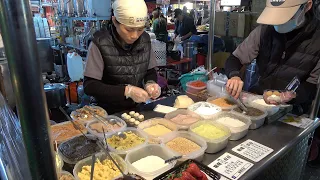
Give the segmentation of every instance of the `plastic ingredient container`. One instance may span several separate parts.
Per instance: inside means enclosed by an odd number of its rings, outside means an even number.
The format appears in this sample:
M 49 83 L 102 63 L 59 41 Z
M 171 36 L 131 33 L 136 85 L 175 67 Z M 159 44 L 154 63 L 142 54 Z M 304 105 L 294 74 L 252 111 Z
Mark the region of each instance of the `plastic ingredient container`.
M 174 111 L 170 113 L 166 114 L 164 118 L 169 120 L 175 124 L 176 124 L 179 130 L 188 130 L 188 129 L 190 126 L 198 121 L 204 119 L 201 116 L 191 111 L 187 110 L 180 109 L 175 111 Z M 179 115 L 189 115 L 193 118 L 195 118 L 193 121 L 191 118 L 189 122 L 189 120 L 183 121 L 184 120 L 180 118 L 175 120 L 174 118 L 175 118 Z
M 192 81 L 187 83 L 186 86 L 187 86 L 187 90 L 185 90 L 191 93 L 197 93 L 205 89 L 206 89 L 207 86 L 206 83 L 205 83 L 201 81 L 197 80 L 198 81 Z
M 138 129 L 145 132 L 148 135 L 149 143 L 155 143 L 160 144 L 161 142 L 161 138 L 169 133 L 176 131 L 178 131 L 177 125 L 170 121 L 166 119 L 162 118 L 153 118 L 139 124 Z M 156 126 L 158 125 L 159 125 L 168 130 L 170 130 L 170 132 L 160 132 L 163 130 L 150 129 L 150 130 L 154 131 L 150 134 L 145 130 L 149 130 L 148 129 Z M 158 133 L 159 135 L 159 136 L 157 135 Z
M 57 174 L 61 173 L 62 169 L 64 165 L 63 159 L 62 159 L 60 155 L 56 152 L 55 155 L 55 160 L 56 166 Z
M 245 104 L 249 104 L 250 99 L 251 100 L 258 99 L 262 98 L 262 96 L 254 94 L 248 92 L 242 91 L 239 98 L 240 98 L 241 101 Z
M 200 146 L 200 149 L 185 155 L 180 159 L 177 161 L 184 161 L 190 159 L 194 159 L 198 161 L 202 161 L 204 156 L 204 152 L 205 152 L 207 148 L 207 144 L 205 140 L 197 135 L 191 132 L 187 132 L 179 131 L 178 132 L 174 132 L 169 134 L 163 138 L 163 145 L 169 149 L 171 151 L 177 156 L 181 155 L 180 153 L 169 148 L 166 144 L 171 141 L 179 137 L 187 139 L 193 142 L 199 146 Z
M 205 90 L 201 91 L 197 93 L 191 93 L 187 91 L 186 90 L 186 95 L 194 101 L 194 102 L 205 101 L 209 98 L 207 97 L 211 97 L 210 96 L 207 92 L 208 91 Z
M 61 171 L 59 174 L 59 179 L 57 180 L 75 180 L 74 176 L 70 173 L 66 171 Z
M 217 121 L 222 118 L 230 118 L 238 120 L 244 123 L 244 125 L 239 127 L 232 127 L 225 124 L 222 124 L 229 128 L 231 132 L 231 136 L 230 136 L 229 140 L 233 140 L 235 141 L 240 139 L 247 135 L 248 131 L 249 128 L 251 124 L 251 120 L 247 117 L 242 116 L 233 112 L 219 112 L 221 113 L 217 113 L 212 119 L 218 123 L 221 124 L 221 123 Z
M 109 126 L 108 126 L 104 124 L 100 121 L 99 120 L 95 120 L 87 124 L 86 128 L 87 128 L 89 133 L 96 136 L 100 139 L 104 139 L 103 130 L 102 132 L 102 127 L 103 127 L 106 134 L 107 135 L 109 135 L 115 132 L 123 131 L 127 126 L 127 124 L 120 118 L 116 116 L 114 116 L 110 115 L 112 116 L 107 116 L 106 119 L 108 120 L 112 119 L 116 119 L 118 125 L 110 125 L 107 121 L 103 121 L 107 124 L 109 124 Z M 118 127 L 114 128 L 112 128 L 116 126 Z
M 208 102 L 220 107 L 222 110 L 223 111 L 229 111 L 233 109 L 238 107 L 238 106 L 231 98 L 226 96 L 221 96 L 223 97 L 212 97 L 207 99 L 207 103 Z
M 73 170 L 73 174 L 76 180 L 83 180 L 79 178 L 78 173 L 81 172 L 84 166 L 89 166 L 89 170 L 91 170 L 92 161 L 92 157 L 88 157 L 78 162 L 75 166 Z M 127 166 L 125 162 L 120 156 L 116 154 L 111 152 L 110 154 L 120 167 L 124 173 L 125 174 L 129 173 L 128 172 Z M 96 163 L 99 158 L 100 163 L 101 162 L 103 162 L 105 160 L 110 160 L 110 158 L 105 154 L 107 153 L 102 152 L 100 153 L 98 153 L 94 156 L 96 156 Z M 119 176 L 114 177 L 114 179 L 116 179 L 120 177 L 122 177 L 121 173 Z M 95 164 L 95 172 L 98 172 L 97 167 Z M 116 166 L 115 169 L 117 169 Z M 90 180 L 90 175 L 89 178 Z
M 151 172 L 144 172 L 139 170 L 133 165 L 132 164 L 141 159 L 150 156 L 157 156 L 164 160 L 170 159 L 171 158 L 175 156 L 175 154 L 171 151 L 165 147 L 160 145 L 154 145 L 148 145 L 130 152 L 127 155 L 125 160 L 128 166 L 128 171 L 131 173 L 136 174 L 143 177 L 148 180 L 151 180 L 161 174 L 169 170 L 174 167 L 177 161 L 172 161 L 174 162 L 169 163 L 164 167 L 155 170 Z
M 189 131 L 190 131 L 196 134 L 202 138 L 207 142 L 207 146 L 208 146 L 205 152 L 208 153 L 215 153 L 220 151 L 226 147 L 228 143 L 229 139 L 231 135 L 229 128 L 221 124 L 214 122 L 210 120 L 203 120 L 205 121 L 200 121 L 190 126 Z M 210 139 L 202 136 L 194 131 L 194 129 L 202 125 L 209 125 L 207 124 L 212 125 L 221 130 L 225 132 L 225 135 L 221 137 L 214 139 Z M 204 133 L 206 133 L 205 131 Z
M 118 137 L 117 132 L 109 135 L 109 136 L 106 137 L 109 150 L 116 153 L 117 154 L 121 155 L 123 157 L 129 152 L 133 150 L 137 149 L 144 146 L 148 143 L 148 138 L 147 134 L 140 130 L 135 128 L 127 128 L 123 131 L 119 131 L 122 132 L 130 132 L 134 133 L 137 136 L 143 139 L 145 141 L 141 143 L 137 143 L 139 144 L 128 148 L 124 150 L 122 150 L 118 149 L 108 142 L 110 138 L 116 137 L 117 139 Z M 129 139 L 131 138 L 127 136 L 126 139 L 120 139 L 121 145 L 125 145 L 133 141 Z
M 217 106 L 207 102 L 198 102 L 188 107 L 188 111 L 189 110 L 193 112 L 194 112 L 199 115 L 204 119 L 211 119 L 213 116 L 215 114 L 222 111 L 220 107 Z
M 83 108 L 81 108 L 74 111 L 72 111 L 70 115 L 70 116 L 73 120 L 77 120 L 81 122 L 86 125 L 88 123 L 96 119 L 90 112 Z M 86 107 L 90 109 L 90 110 L 103 117 L 107 117 L 108 115 L 106 111 L 102 108 L 98 106 L 84 106 Z
M 224 83 L 216 83 L 215 80 L 209 80 L 207 83 L 207 89 L 208 93 L 212 96 L 224 96 L 229 94 L 226 92 Z M 227 79 L 227 77 L 225 81 L 229 80 Z
M 263 114 L 258 116 L 254 116 L 247 114 L 241 113 L 236 111 L 236 109 L 235 109 L 232 111 L 236 114 L 238 114 L 245 117 L 250 119 L 251 120 L 251 124 L 249 128 L 250 129 L 252 130 L 260 128 L 264 123 L 265 121 L 265 119 L 268 115 L 268 113 L 264 111 L 260 110 Z M 248 105 L 247 108 L 250 108 Z
M 262 96 L 249 96 L 247 99 L 247 103 L 245 103 L 251 107 L 253 107 L 266 112 L 268 113 L 268 116 L 271 116 L 275 114 L 280 110 L 280 106 L 266 104 Z
M 72 138 L 76 136 L 81 135 L 81 133 L 80 131 L 76 129 L 72 123 L 68 121 L 68 122 L 61 123 L 51 126 L 51 130 L 53 142 L 57 140 L 57 144 L 59 144 Z M 82 132 L 87 133 L 87 129 L 78 121 L 74 121 L 81 129 Z
M 59 145 L 58 150 L 59 155 L 63 160 L 65 162 L 69 164 L 75 164 L 79 161 L 85 158 L 90 156 L 95 153 L 96 153 L 102 150 L 99 147 L 96 143 L 86 139 L 87 138 L 94 140 L 98 139 L 95 136 L 91 135 L 86 135 L 86 137 L 84 137 L 83 135 L 79 135 L 67 141 L 66 141 Z

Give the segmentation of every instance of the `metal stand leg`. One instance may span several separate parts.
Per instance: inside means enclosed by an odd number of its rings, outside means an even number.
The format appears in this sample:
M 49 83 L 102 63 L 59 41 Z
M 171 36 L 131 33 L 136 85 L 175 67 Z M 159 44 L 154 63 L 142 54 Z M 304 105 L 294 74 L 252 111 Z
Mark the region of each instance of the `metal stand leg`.
M 55 159 L 53 153 L 53 147 L 50 139 L 48 125 L 49 127 L 49 119 L 45 95 L 43 88 L 39 57 L 36 44 L 36 40 L 29 0 L 0 0 L 0 26 L 9 66 L 13 87 L 15 94 L 17 107 L 19 116 L 25 145 L 27 152 L 31 175 L 33 180 L 56 180 L 57 178 L 55 163 Z

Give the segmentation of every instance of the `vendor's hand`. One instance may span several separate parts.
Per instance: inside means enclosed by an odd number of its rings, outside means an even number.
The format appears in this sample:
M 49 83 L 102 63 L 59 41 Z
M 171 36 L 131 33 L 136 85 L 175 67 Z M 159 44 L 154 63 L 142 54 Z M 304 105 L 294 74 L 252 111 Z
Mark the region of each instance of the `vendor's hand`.
M 281 103 L 286 103 L 290 101 L 295 98 L 296 98 L 296 93 L 292 91 L 285 91 L 287 92 L 282 92 L 280 98 L 281 96 Z
M 243 82 L 240 77 L 235 76 L 228 80 L 226 87 L 227 92 L 236 99 L 238 99 L 242 90 L 243 86 Z
M 161 94 L 161 87 L 156 83 L 150 83 L 146 85 L 145 88 L 147 92 L 152 99 L 157 99 Z
M 145 102 L 150 98 L 148 94 L 144 89 L 134 86 L 128 85 L 125 90 L 125 95 L 127 98 L 131 98 L 134 102 L 139 103 Z

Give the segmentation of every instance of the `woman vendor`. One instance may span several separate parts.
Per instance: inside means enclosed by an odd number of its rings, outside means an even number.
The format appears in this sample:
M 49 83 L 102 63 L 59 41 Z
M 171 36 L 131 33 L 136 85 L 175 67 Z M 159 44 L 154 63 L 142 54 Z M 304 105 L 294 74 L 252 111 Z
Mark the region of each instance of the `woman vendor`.
M 149 35 L 144 30 L 147 20 L 147 7 L 144 0 L 116 0 L 112 6 L 114 15 L 112 17 L 110 30 L 96 32 L 88 50 L 87 62 L 84 74 L 84 90 L 87 95 L 93 96 L 98 100 L 98 105 L 106 109 L 109 114 L 133 108 L 139 103 L 145 102 L 151 98 L 155 99 L 159 97 L 161 93 L 161 89 L 157 83 L 156 62 L 154 53 L 151 48 L 151 43 Z
M 300 114 L 305 113 L 309 110 L 316 93 L 317 83 L 320 72 L 320 64 L 319 60 L 320 54 L 320 36 L 318 15 L 319 13 L 319 0 L 267 0 L 267 6 L 257 21 L 261 25 L 254 29 L 248 37 L 238 47 L 227 60 L 225 66 L 226 72 L 229 79 L 226 90 L 236 98 L 238 98 L 243 86 L 243 82 L 240 76 L 240 70 L 243 65 L 249 64 L 256 58 L 258 70 L 258 82 L 249 89 L 249 91 L 258 94 L 263 94 L 264 90 L 270 89 L 279 90 L 284 90 L 293 78 L 297 76 L 301 83 L 296 92 L 296 97 L 294 100 L 295 93 L 291 93 L 291 97 L 286 100 L 293 104 L 295 113 Z

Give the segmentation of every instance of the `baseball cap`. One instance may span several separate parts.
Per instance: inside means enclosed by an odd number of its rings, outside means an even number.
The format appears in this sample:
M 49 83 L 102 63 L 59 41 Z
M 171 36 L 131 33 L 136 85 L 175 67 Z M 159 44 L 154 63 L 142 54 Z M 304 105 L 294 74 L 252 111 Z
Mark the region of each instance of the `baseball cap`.
M 266 0 L 266 7 L 258 19 L 257 22 L 261 24 L 274 25 L 279 25 L 284 24 L 290 20 L 296 13 L 299 9 L 301 5 L 306 3 L 309 1 L 307 0 Z
M 174 12 L 174 18 L 177 18 L 177 16 L 182 14 L 183 13 L 181 9 L 175 9 Z
M 148 11 L 146 4 L 144 0 L 117 0 L 112 4 L 112 8 L 114 12 L 114 15 L 116 19 L 119 23 L 123 24 L 129 27 L 144 27 L 146 24 L 148 17 L 147 15 Z

